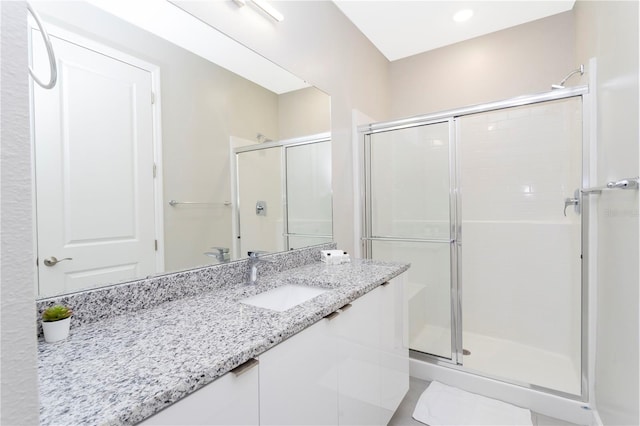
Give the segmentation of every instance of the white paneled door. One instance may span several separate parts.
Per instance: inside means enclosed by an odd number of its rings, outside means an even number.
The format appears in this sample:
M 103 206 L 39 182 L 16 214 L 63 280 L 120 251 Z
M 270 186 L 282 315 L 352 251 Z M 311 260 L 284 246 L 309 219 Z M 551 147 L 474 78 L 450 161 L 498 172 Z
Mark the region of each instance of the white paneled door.
M 35 146 L 39 289 L 40 296 L 53 295 L 141 276 L 156 272 L 156 253 L 155 248 L 152 77 L 150 72 L 110 56 L 57 37 L 51 37 L 58 62 L 59 81 L 53 90 L 33 89 L 33 121 Z M 45 49 L 34 41 L 32 47 L 33 66 L 39 75 L 47 75 L 48 67 Z M 38 32 L 33 29 L 32 40 L 40 40 Z

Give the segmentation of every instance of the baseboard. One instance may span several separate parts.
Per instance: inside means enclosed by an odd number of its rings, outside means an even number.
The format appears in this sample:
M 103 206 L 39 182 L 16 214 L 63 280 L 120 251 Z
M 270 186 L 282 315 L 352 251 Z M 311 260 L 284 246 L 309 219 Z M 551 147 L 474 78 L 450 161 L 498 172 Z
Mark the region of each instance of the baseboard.
M 436 380 L 447 385 L 454 386 L 467 391 L 503 401 L 521 407 L 526 408 L 546 416 L 552 417 L 579 425 L 602 426 L 602 422 L 596 412 L 592 410 L 588 403 L 548 394 L 540 391 L 506 383 L 472 374 L 459 370 L 414 359 L 410 359 L 410 375 L 419 379 L 431 381 Z
M 604 425 L 602 420 L 600 416 L 598 411 L 594 409 L 595 410 L 592 410 L 593 417 L 592 421 L 591 426 L 602 426 Z

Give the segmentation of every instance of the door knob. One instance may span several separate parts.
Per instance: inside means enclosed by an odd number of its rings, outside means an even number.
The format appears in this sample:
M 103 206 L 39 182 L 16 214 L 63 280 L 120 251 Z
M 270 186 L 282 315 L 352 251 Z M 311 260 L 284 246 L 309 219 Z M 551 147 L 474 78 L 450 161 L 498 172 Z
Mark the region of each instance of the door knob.
M 56 257 L 52 256 L 52 257 L 45 259 L 44 262 L 45 266 L 51 267 L 56 265 L 58 263 L 67 260 L 72 260 L 72 258 L 68 258 L 58 259 Z

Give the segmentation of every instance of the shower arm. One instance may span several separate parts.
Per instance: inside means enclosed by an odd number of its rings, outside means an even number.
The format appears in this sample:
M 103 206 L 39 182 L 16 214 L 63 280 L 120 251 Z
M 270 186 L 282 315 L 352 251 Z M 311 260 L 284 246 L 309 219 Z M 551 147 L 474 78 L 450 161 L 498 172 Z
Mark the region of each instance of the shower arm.
M 569 78 L 575 74 L 580 73 L 580 75 L 584 75 L 584 65 L 582 64 L 581 63 L 580 67 L 572 71 L 558 84 L 555 84 L 551 85 L 552 89 L 563 89 L 565 88 L 564 84 Z

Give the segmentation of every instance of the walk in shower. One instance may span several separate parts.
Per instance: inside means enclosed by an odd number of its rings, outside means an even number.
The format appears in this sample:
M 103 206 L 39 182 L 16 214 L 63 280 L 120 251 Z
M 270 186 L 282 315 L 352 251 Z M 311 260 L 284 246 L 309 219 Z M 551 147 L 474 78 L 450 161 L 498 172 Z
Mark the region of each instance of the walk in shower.
M 588 89 L 580 87 L 385 123 L 376 123 L 360 128 L 364 157 L 364 213 L 363 246 L 367 258 L 410 262 L 407 295 L 409 309 L 408 342 L 412 358 L 578 400 L 586 400 L 586 249 L 583 221 L 588 209 L 581 201 L 580 188 L 588 185 L 586 146 L 583 136 L 583 102 Z

